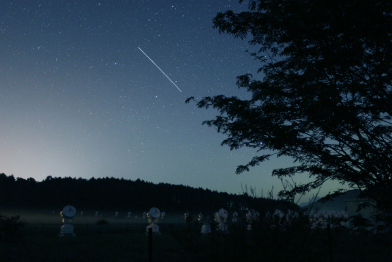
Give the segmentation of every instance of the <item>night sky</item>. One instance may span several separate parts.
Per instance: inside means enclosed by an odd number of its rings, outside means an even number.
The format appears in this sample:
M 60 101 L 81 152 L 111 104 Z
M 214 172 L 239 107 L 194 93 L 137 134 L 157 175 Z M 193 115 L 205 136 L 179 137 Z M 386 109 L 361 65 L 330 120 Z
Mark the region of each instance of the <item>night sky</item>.
M 245 91 L 237 89 L 235 76 L 247 73 L 255 74 L 261 65 L 245 52 L 250 47 L 247 42 L 222 34 L 212 27 L 212 19 L 216 14 L 230 9 L 237 11 L 246 10 L 246 3 L 240 5 L 237 0 L 165 0 L 103 1 L 85 0 L 75 1 L 21 0 L 17 1 L 1 0 L 0 8 L 0 173 L 25 178 L 32 177 L 41 182 L 46 176 L 86 178 L 111 177 L 135 180 L 139 178 L 148 182 L 180 184 L 233 193 L 242 193 L 241 184 L 256 187 L 256 193 L 260 196 L 263 188 L 264 194 L 274 186 L 274 194 L 281 188 L 280 181 L 270 175 L 273 168 L 291 166 L 292 160 L 285 158 L 274 159 L 241 175 L 236 175 L 235 170 L 238 165 L 247 163 L 257 152 L 245 148 L 234 152 L 219 144 L 225 137 L 214 129 L 202 125 L 202 121 L 214 118 L 218 111 L 195 108 L 195 103 L 185 104 L 186 98 L 193 96 L 197 98 L 221 94 L 248 97 Z

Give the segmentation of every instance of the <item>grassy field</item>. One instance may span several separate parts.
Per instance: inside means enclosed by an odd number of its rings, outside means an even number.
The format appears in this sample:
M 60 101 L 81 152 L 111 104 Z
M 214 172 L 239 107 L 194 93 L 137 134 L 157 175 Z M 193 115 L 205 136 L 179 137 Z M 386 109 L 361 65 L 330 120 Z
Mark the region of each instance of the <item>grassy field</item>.
M 10 243 L 2 243 L 0 250 L 0 261 L 148 261 L 148 237 L 142 232 L 123 232 L 109 233 L 89 232 L 87 233 L 80 233 L 75 237 L 60 237 L 56 234 L 42 233 L 33 233 L 25 234 L 21 239 L 16 242 Z M 181 261 L 188 260 L 189 255 L 185 252 L 184 248 L 175 241 L 170 235 L 163 234 L 158 236 L 153 236 L 153 259 L 156 261 Z
M 58 211 L 55 215 L 50 211 L 0 210 L 1 214 L 9 216 L 19 215 L 27 223 L 22 229 L 21 238 L 11 242 L 0 242 L 0 261 L 148 261 L 148 238 L 145 234 L 147 223 L 146 219 L 127 218 L 125 213 L 116 218 L 112 212 L 105 213 L 100 217 L 95 217 L 93 212 L 84 212 L 84 216 L 77 216 L 74 221 L 74 231 L 77 237 L 59 237 L 61 222 L 61 218 Z M 303 232 L 299 230 L 280 232 L 264 228 L 250 232 L 234 225 L 230 225 L 230 232 L 227 236 L 216 233 L 205 235 L 200 234 L 200 225 L 196 223 L 185 223 L 182 218 L 182 214 L 174 214 L 159 223 L 161 235 L 153 235 L 153 261 L 294 261 L 328 261 L 328 241 L 326 231 Z M 390 236 L 377 236 L 366 234 L 360 234 L 334 229 L 332 235 L 333 261 L 372 261 L 388 262 L 392 261 L 392 240 Z M 97 225 L 96 221 L 103 218 L 109 221 L 109 225 Z
M 72 223 L 75 224 L 94 224 L 97 220 L 102 219 L 109 221 L 109 224 L 117 224 L 138 223 L 142 223 L 147 225 L 147 220 L 142 218 L 142 212 L 132 213 L 132 215 L 129 219 L 126 212 L 119 213 L 118 217 L 114 217 L 114 212 L 105 211 L 107 212 L 100 212 L 98 217 L 95 216 L 95 211 L 84 211 L 81 217 L 80 212 L 76 215 Z M 9 216 L 20 215 L 21 219 L 30 224 L 62 224 L 61 220 L 60 211 L 42 210 L 0 210 L 0 214 Z M 159 221 L 160 224 L 175 223 L 184 223 L 183 214 L 179 213 L 174 214 L 170 214 L 165 217 L 165 219 Z M 135 218 L 136 215 L 139 218 Z
M 94 217 L 94 212 L 84 212 L 83 216 L 76 216 L 73 223 L 76 237 L 59 237 L 60 229 L 62 224 L 59 212 L 43 211 L 9 210 L 2 210 L 1 214 L 8 216 L 20 215 L 21 219 L 26 223 L 21 232 L 21 238 L 16 241 L 0 243 L 0 261 L 148 261 L 148 236 L 145 235 L 147 220 L 140 218 L 129 218 L 124 214 L 114 218 L 114 213 L 105 213 L 98 217 Z M 180 244 L 168 233 L 169 227 L 175 222 L 185 225 L 181 220 L 180 214 L 176 216 L 169 216 L 160 222 L 162 235 L 153 235 L 153 261 L 178 261 L 191 260 L 190 256 Z M 95 223 L 99 218 L 109 221 L 108 225 L 99 226 Z

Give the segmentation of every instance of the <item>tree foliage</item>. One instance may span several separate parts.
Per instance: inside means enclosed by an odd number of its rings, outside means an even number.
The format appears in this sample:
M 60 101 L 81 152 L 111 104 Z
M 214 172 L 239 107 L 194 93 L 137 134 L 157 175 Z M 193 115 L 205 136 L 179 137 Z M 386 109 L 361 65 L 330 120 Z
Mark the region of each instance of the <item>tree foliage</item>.
M 388 0 L 371 1 L 363 0 L 320 0 L 316 1 L 300 0 L 239 0 L 248 3 L 248 11 L 236 13 L 230 10 L 216 15 L 213 22 L 215 28 L 236 38 L 246 39 L 256 52 L 247 52 L 261 63 L 262 78 L 258 80 L 249 74 L 237 76 L 237 85 L 251 93 L 251 99 L 243 99 L 221 95 L 203 98 L 196 103 L 199 108 L 213 107 L 221 113 L 216 118 L 202 123 L 217 128 L 218 132 L 228 135 L 221 143 L 233 149 L 248 147 L 256 149 L 260 154 L 236 169 L 238 174 L 274 156 L 289 156 L 295 160 L 292 167 L 274 169 L 273 174 L 279 177 L 305 173 L 314 179 L 310 183 L 300 185 L 280 195 L 291 195 L 320 187 L 326 180 L 336 180 L 361 189 L 364 194 L 376 200 L 381 208 L 390 207 L 392 187 L 392 128 L 391 124 L 392 108 L 392 2 Z M 186 102 L 194 99 L 190 97 Z
M 187 211 L 194 212 L 215 212 L 220 208 L 224 208 L 230 211 L 244 212 L 249 207 L 265 213 L 272 209 L 279 208 L 285 210 L 290 208 L 295 209 L 294 205 L 281 201 L 252 197 L 245 194 L 237 195 L 180 185 L 175 185 L 164 183 L 155 184 L 138 179 L 135 181 L 110 177 L 89 179 L 65 177 L 56 177 L 48 176 L 45 180 L 38 182 L 31 178 L 26 179 L 20 178 L 15 179 L 13 175 L 8 176 L 0 172 L 0 208 L 15 209 L 19 208 L 28 209 L 49 209 L 56 210 L 70 204 L 80 211 L 100 211 L 139 212 L 148 211 L 153 205 L 166 212 L 183 212 Z

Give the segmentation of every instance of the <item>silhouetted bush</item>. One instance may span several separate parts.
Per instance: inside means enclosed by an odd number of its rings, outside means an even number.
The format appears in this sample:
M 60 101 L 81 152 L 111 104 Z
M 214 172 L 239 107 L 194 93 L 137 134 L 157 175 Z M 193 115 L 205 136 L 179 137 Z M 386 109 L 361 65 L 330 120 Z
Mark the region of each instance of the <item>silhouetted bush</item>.
M 109 221 L 105 219 L 100 219 L 96 221 L 96 224 L 100 226 L 102 226 L 106 225 L 106 227 L 109 223 Z
M 19 215 L 8 217 L 0 214 L 0 240 L 3 240 L 8 242 L 15 241 L 21 237 L 21 233 L 20 229 L 25 225 L 24 221 L 21 221 Z

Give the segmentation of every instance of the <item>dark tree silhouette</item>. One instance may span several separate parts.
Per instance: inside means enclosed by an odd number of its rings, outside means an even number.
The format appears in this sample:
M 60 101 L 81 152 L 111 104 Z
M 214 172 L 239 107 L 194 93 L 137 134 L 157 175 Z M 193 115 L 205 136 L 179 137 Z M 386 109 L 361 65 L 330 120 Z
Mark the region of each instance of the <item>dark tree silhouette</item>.
M 274 156 L 289 156 L 295 161 L 291 167 L 274 169 L 273 174 L 279 177 L 307 174 L 313 179 L 309 183 L 297 185 L 293 189 L 280 192 L 280 196 L 292 196 L 319 187 L 328 180 L 335 180 L 359 189 L 367 196 L 377 201 L 378 207 L 391 209 L 392 189 L 392 139 L 391 135 L 392 97 L 392 0 L 365 1 L 335 0 L 308 1 L 304 0 L 251 0 L 241 2 L 248 2 L 248 11 L 237 13 L 230 11 L 217 14 L 213 21 L 214 26 L 221 33 L 228 33 L 236 38 L 247 39 L 256 52 L 248 52 L 261 63 L 262 79 L 256 79 L 248 74 L 237 77 L 237 87 L 246 89 L 251 95 L 249 100 L 221 95 L 196 100 L 198 108 L 216 108 L 220 114 L 214 119 L 202 122 L 227 136 L 221 145 L 228 145 L 231 150 L 246 147 L 255 148 L 260 154 L 236 169 L 238 174 Z M 191 96 L 186 102 L 194 100 Z
M 0 173 L 0 207 L 11 208 L 44 209 L 57 210 L 68 204 L 74 205 L 78 210 L 91 211 L 119 211 L 123 212 L 134 211 L 148 211 L 153 205 L 166 212 L 184 212 L 188 211 L 195 212 L 215 212 L 223 207 L 231 211 L 229 203 L 238 203 L 243 206 L 255 208 L 262 213 L 274 208 L 285 210 L 289 208 L 293 209 L 297 208 L 290 203 L 275 200 L 271 201 L 265 199 L 217 192 L 206 189 L 196 188 L 180 185 L 174 185 L 163 183 L 155 184 L 138 179 L 136 181 L 112 178 L 92 178 L 88 180 L 82 178 L 60 177 L 48 177 L 39 183 L 32 178 L 27 179 L 10 177 Z

